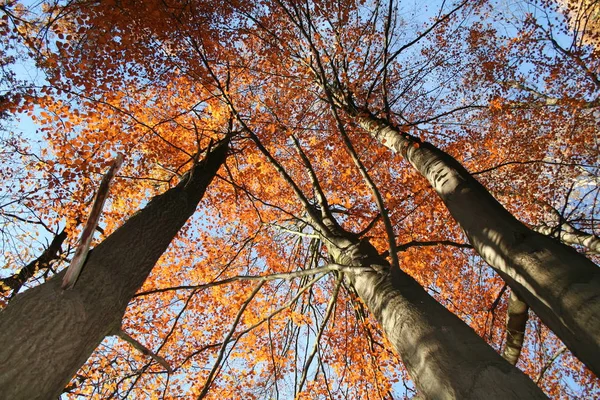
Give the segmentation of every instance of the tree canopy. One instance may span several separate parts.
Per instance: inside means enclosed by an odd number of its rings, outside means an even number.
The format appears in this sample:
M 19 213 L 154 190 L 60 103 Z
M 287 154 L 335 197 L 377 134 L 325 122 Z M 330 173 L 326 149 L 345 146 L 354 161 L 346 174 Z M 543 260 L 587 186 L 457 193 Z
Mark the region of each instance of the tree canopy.
M 466 398 L 460 387 L 494 370 L 507 378 L 489 396 L 503 399 L 505 388 L 521 398 L 538 395 L 534 383 L 550 398 L 592 398 L 600 396 L 600 329 L 598 213 L 600 82 L 596 8 L 569 1 L 526 0 L 510 3 L 489 0 L 448 2 L 279 0 L 214 2 L 207 0 L 113 0 L 109 1 L 3 2 L 0 6 L 0 77 L 1 176 L 0 221 L 3 247 L 0 320 L 42 292 L 46 302 L 111 293 L 90 288 L 111 281 L 93 278 L 110 260 L 114 280 L 126 281 L 138 254 L 148 259 L 143 274 L 124 290 L 114 283 L 126 314 L 95 332 L 99 345 L 62 390 L 66 398 L 411 398 L 415 396 Z M 81 281 L 70 292 L 52 288 L 73 256 L 103 173 L 118 154 L 125 159 L 113 182 Z M 128 245 L 139 249 L 124 262 L 103 255 L 150 209 L 177 209 L 169 195 L 190 192 L 176 223 L 168 225 L 170 213 L 128 236 Z M 21 132 L 18 121 L 33 120 L 36 132 Z M 76 323 L 84 311 L 74 308 L 63 315 Z M 109 309 L 109 301 L 93 306 Z

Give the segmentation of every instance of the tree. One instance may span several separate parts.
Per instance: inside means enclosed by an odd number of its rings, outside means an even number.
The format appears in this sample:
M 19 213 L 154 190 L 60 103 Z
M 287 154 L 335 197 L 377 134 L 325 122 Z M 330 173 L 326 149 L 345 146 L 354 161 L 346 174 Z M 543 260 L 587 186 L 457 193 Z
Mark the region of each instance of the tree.
M 195 210 L 205 191 L 225 159 L 228 140 L 207 152 L 206 157 L 191 169 L 178 185 L 163 194 L 152 199 L 149 204 L 93 249 L 75 288 L 68 290 L 61 289 L 63 272 L 53 279 L 18 296 L 3 310 L 0 318 L 3 368 L 1 385 L 5 395 L 12 398 L 53 398 L 60 394 L 71 378 L 105 337 L 121 330 L 121 321 L 128 303 L 141 286 L 162 254 Z
M 566 0 L 558 1 L 561 6 L 565 8 L 568 18 L 570 28 L 575 32 L 576 38 L 580 43 L 588 44 L 598 47 L 598 22 L 600 11 L 598 4 L 596 2 L 590 1 L 578 2 Z
M 507 367 L 500 359 L 497 353 L 477 336 L 473 331 L 438 303 L 411 277 L 399 268 L 397 257 L 392 256 L 391 265 L 366 238 L 343 229 L 333 215 L 310 161 L 296 138 L 291 137 L 311 178 L 320 211 L 314 209 L 296 184 L 267 150 L 257 141 L 258 147 L 292 188 L 304 206 L 313 228 L 325 244 L 331 260 L 343 269 L 343 277 L 357 294 L 380 324 L 386 336 L 403 361 L 421 394 L 429 398 L 479 398 L 486 396 L 501 398 L 544 397 L 521 372 Z M 357 156 L 344 131 L 342 131 L 349 153 L 372 191 L 387 228 L 392 226 L 385 211 L 380 193 Z M 388 231 L 391 252 L 395 252 L 394 235 Z M 301 387 L 306 377 L 306 369 L 301 376 Z M 458 371 L 455 364 L 462 365 Z M 314 349 L 310 358 L 316 353 Z
M 387 147 L 403 156 L 429 182 L 463 230 L 476 250 L 503 278 L 586 365 L 596 373 L 600 372 L 600 325 L 600 305 L 596 296 L 600 289 L 600 269 L 586 257 L 546 236 L 538 233 L 517 220 L 454 158 L 434 145 L 410 134 L 409 130 L 431 121 L 425 116 L 404 114 L 402 126 L 396 125 L 390 115 L 388 94 L 384 88 L 380 93 L 383 99 L 369 99 L 373 92 L 362 89 L 365 85 L 376 87 L 379 76 L 363 78 L 367 81 L 360 85 L 348 80 L 346 71 L 337 68 L 348 57 L 346 43 L 337 43 L 341 50 L 336 61 L 328 51 L 326 45 L 317 36 L 326 34 L 317 28 L 320 24 L 317 17 L 291 3 L 286 10 L 296 28 L 303 37 L 312 57 L 310 65 L 331 106 L 341 108 L 370 135 Z M 380 69 L 384 86 L 386 76 L 392 73 L 394 58 L 425 38 L 428 32 L 443 24 L 465 3 L 462 3 L 449 13 L 438 17 L 424 33 L 388 55 L 387 47 L 375 67 Z M 384 107 L 374 112 L 371 109 L 371 103 Z M 386 25 L 391 25 L 392 12 L 390 11 Z M 338 33 L 342 27 L 332 26 Z
M 583 175 L 576 168 L 592 162 L 568 154 L 554 170 L 543 159 L 557 154 L 558 125 L 567 120 L 565 110 L 545 109 L 552 120 L 536 138 L 540 148 L 527 146 L 533 127 L 528 117 L 541 124 L 543 112 L 507 109 L 526 97 L 488 97 L 501 61 L 478 71 L 476 61 L 498 55 L 477 53 L 483 48 L 501 47 L 503 38 L 482 26 L 478 16 L 461 24 L 458 4 L 442 10 L 433 22 L 403 19 L 397 3 L 265 3 L 260 7 L 236 3 L 123 1 L 93 5 L 75 2 L 46 9 L 43 34 L 31 34 L 37 62 L 49 79 L 35 99 L 34 113 L 44 130 L 46 147 L 40 161 L 27 166 L 56 185 L 36 208 L 48 220 L 74 223 L 81 216 L 102 159 L 116 151 L 128 153 L 130 162 L 116 183 L 116 196 L 105 218 L 103 230 L 111 233 L 147 195 L 162 189 L 209 139 L 227 131 L 238 133 L 227 163 L 208 193 L 201 213 L 181 232 L 129 305 L 116 339 L 106 339 L 64 390 L 75 394 L 115 397 L 162 395 L 233 397 L 362 397 L 371 392 L 382 398 L 415 393 L 385 336 L 405 359 L 420 391 L 432 390 L 412 360 L 423 352 L 410 353 L 387 328 L 366 290 L 344 263 L 363 264 L 361 256 L 393 269 L 391 280 L 404 281 L 438 316 L 418 320 L 436 327 L 450 320 L 454 334 L 434 335 L 442 350 L 432 355 L 442 357 L 443 351 L 465 354 L 455 334 L 463 331 L 473 346 L 481 346 L 471 332 L 429 298 L 425 291 L 464 320 L 498 350 L 503 349 L 507 294 L 503 283 L 464 242 L 464 238 L 426 182 L 361 131 L 355 116 L 342 113 L 338 95 L 343 88 L 381 112 L 376 117 L 419 129 L 424 137 L 454 154 L 471 155 L 470 166 L 488 186 L 508 193 L 503 198 L 510 210 L 534 226 L 550 219 L 544 208 L 531 202 L 534 193 L 558 209 L 569 184 Z M 598 383 L 533 316 L 519 365 L 550 395 L 567 389 L 559 384 L 562 376 L 573 376 L 579 395 L 594 397 Z M 267 150 L 305 196 L 304 205 L 257 148 L 257 142 Z M 595 154 L 576 140 L 591 134 L 578 122 L 565 140 L 588 158 Z M 336 259 L 336 243 L 358 242 L 362 247 L 352 260 Z M 475 361 L 468 361 L 447 380 L 451 386 L 469 379 Z M 339 225 L 338 236 L 321 235 L 318 228 L 324 221 L 322 212 Z M 406 43 L 420 37 L 412 54 L 392 55 Z M 569 201 L 568 208 L 593 216 L 595 208 Z M 497 178 L 506 171 L 523 174 L 524 182 Z M 466 106 L 449 101 L 457 93 L 466 97 Z M 381 288 L 398 294 L 383 278 Z M 363 278 L 387 275 L 367 270 Z M 505 166 L 506 161 L 541 160 Z M 484 346 L 486 356 L 502 361 Z M 511 122 L 502 131 L 495 122 Z M 312 163 L 312 176 L 301 153 Z M 521 377 L 505 363 L 510 376 Z M 505 158 L 519 153 L 524 158 Z

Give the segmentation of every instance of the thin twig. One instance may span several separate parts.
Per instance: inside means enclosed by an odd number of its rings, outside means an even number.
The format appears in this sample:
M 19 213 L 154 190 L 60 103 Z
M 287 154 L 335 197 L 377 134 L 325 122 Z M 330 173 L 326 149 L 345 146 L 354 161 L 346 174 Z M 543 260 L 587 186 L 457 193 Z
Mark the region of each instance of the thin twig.
M 357 271 L 358 267 L 349 267 L 333 263 L 331 263 L 324 266 L 311 269 L 297 271 L 286 273 L 278 273 L 266 275 L 259 275 L 255 276 L 249 275 L 240 275 L 218 281 L 197 285 L 184 285 L 165 288 L 155 289 L 138 293 L 133 297 L 139 297 L 157 293 L 180 290 L 202 290 L 221 285 L 239 281 L 256 281 L 265 282 L 275 280 L 287 280 L 337 271 L 343 272 L 351 270 L 353 271 Z
M 225 353 L 227 346 L 237 327 L 245 310 L 249 304 L 259 292 L 265 282 L 263 281 L 258 284 L 242 305 L 228 333 L 225 338 L 221 347 L 218 353 L 217 358 L 206 380 L 198 399 L 199 400 L 203 399 L 207 394 L 215 378 L 220 365 Z
M 562 347 L 558 349 L 549 361 L 544 365 L 537 378 L 535 381 L 536 384 L 539 384 L 547 370 L 549 369 L 557 358 L 567 350 L 567 346 L 562 346 Z
M 342 276 L 341 273 L 338 277 L 334 291 L 328 305 L 326 312 L 315 339 L 314 345 L 310 355 L 305 362 L 297 392 L 300 393 L 305 382 L 307 378 L 309 368 L 320 345 L 320 341 L 333 310 L 337 300 L 338 295 L 342 280 Z

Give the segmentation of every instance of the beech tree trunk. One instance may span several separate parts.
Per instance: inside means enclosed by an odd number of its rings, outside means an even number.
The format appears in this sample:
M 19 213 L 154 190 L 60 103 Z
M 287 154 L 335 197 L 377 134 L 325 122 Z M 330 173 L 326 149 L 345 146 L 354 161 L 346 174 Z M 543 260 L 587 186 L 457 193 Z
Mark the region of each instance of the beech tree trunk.
M 18 295 L 0 314 L 0 397 L 7 399 L 56 399 L 72 377 L 106 336 L 119 331 L 123 315 L 130 300 L 146 279 L 156 263 L 180 229 L 194 212 L 206 189 L 226 157 L 228 144 L 224 141 L 207 154 L 177 186 L 152 199 L 148 205 L 130 218 L 118 229 L 91 251 L 81 274 L 74 288 L 70 290 L 61 290 L 63 271 L 45 283 Z
M 435 300 L 411 277 L 399 269 L 391 269 L 388 263 L 367 240 L 355 240 L 348 234 L 338 235 L 325 239 L 329 253 L 338 264 L 356 267 L 356 272 L 345 272 L 346 276 L 370 311 L 379 322 L 386 336 L 402 359 L 421 394 L 428 399 L 545 399 L 545 395 L 525 374 L 507 362 L 467 325 Z
M 545 399 L 545 395 L 525 374 L 507 362 L 467 325 L 428 294 L 416 281 L 397 266 L 392 267 L 367 239 L 360 239 L 358 235 L 347 231 L 341 227 L 332 214 L 315 172 L 296 138 L 291 137 L 312 181 L 318 207 L 312 204 L 283 168 L 260 142 L 253 132 L 247 129 L 258 147 L 292 189 L 303 204 L 307 218 L 326 246 L 330 258 L 339 265 L 344 266 L 344 279 L 353 287 L 371 312 L 379 322 L 386 336 L 402 359 L 421 394 L 430 399 Z
M 527 321 L 528 321 L 528 313 L 529 307 L 518 296 L 515 292 L 511 292 L 508 304 L 506 327 L 506 343 L 502 355 L 507 361 L 513 365 L 517 364 L 523 345 Z
M 519 296 L 566 345 L 570 350 L 598 376 L 600 376 L 600 268 L 575 250 L 529 228 L 515 218 L 454 158 L 432 145 L 400 131 L 385 120 L 379 119 L 367 112 L 359 112 L 350 108 L 349 112 L 370 135 L 395 152 L 400 152 L 429 182 L 441 198 L 454 218 L 465 232 L 473 246 L 485 261 L 490 264 Z

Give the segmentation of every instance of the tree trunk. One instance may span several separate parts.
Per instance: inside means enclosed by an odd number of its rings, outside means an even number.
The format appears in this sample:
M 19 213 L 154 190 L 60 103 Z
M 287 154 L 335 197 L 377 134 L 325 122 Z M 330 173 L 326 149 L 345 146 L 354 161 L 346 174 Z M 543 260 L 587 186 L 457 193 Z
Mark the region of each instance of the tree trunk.
M 506 327 L 506 343 L 502 355 L 510 364 L 515 365 L 517 364 L 522 348 L 524 340 L 524 336 L 528 319 L 528 313 L 529 307 L 518 296 L 515 292 L 511 292 L 508 304 Z
M 528 228 L 507 211 L 457 160 L 434 146 L 400 131 L 388 122 L 377 118 L 368 112 L 349 111 L 370 135 L 392 150 L 400 153 L 425 177 L 440 196 L 454 218 L 465 232 L 473 246 L 485 261 L 492 266 L 509 285 L 533 310 L 541 319 L 568 347 L 583 362 L 600 377 L 600 268 L 588 259 L 571 248 Z
M 60 289 L 64 270 L 48 281 L 17 296 L 0 314 L 0 397 L 8 399 L 56 399 L 72 377 L 106 336 L 115 333 L 120 328 L 122 317 L 131 298 L 142 285 L 157 261 L 192 214 L 226 156 L 228 145 L 225 141 L 216 147 L 175 187 L 152 199 L 148 205 L 130 218 L 118 229 L 98 245 L 89 255 L 84 268 L 74 288 L 70 290 Z
M 356 267 L 356 273 L 346 272 L 346 276 L 370 311 L 379 322 L 386 336 L 402 359 L 421 394 L 427 399 L 542 399 L 546 397 L 536 385 L 522 372 L 508 363 L 466 324 L 436 301 L 411 277 L 399 269 L 390 270 L 389 264 L 368 241 L 337 235 L 326 239 L 329 253 L 338 264 Z

